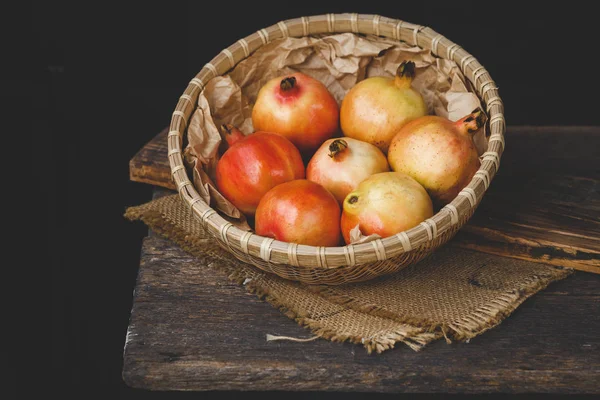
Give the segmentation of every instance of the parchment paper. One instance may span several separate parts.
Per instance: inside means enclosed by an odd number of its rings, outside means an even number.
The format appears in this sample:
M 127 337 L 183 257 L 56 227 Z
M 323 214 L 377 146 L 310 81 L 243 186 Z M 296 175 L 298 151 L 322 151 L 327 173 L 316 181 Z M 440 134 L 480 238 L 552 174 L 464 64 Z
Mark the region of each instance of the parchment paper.
M 198 106 L 191 119 L 188 129 L 188 145 L 185 151 L 185 160 L 193 172 L 193 183 L 205 201 L 242 229 L 250 229 L 242 213 L 218 192 L 214 183 L 215 166 L 224 148 L 220 126 L 224 124 L 234 124 L 246 135 L 253 133 L 251 117 L 252 107 L 260 88 L 269 80 L 275 77 L 299 71 L 321 81 L 340 104 L 348 90 L 361 80 L 373 76 L 393 77 L 399 64 L 405 60 L 413 60 L 417 66 L 413 85 L 424 97 L 429 113 L 445 117 L 455 121 L 470 113 L 482 104 L 454 62 L 434 57 L 430 51 L 375 36 L 361 36 L 349 33 L 311 37 L 278 39 L 263 46 L 224 76 L 217 77 L 208 82 L 198 100 Z M 483 128 L 474 137 L 480 155 L 488 148 Z

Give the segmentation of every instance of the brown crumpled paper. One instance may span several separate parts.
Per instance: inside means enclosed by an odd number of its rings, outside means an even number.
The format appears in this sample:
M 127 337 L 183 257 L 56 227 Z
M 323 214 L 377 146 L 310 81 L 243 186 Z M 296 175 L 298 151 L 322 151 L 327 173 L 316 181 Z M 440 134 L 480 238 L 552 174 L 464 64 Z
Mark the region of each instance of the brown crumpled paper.
M 188 145 L 185 151 L 186 162 L 193 171 L 194 185 L 204 200 L 227 217 L 241 229 L 250 229 L 242 213 L 218 192 L 214 183 L 215 166 L 218 161 L 222 138 L 219 128 L 222 124 L 234 124 L 246 135 L 253 132 L 251 116 L 253 104 L 260 88 L 269 80 L 275 77 L 296 72 L 302 72 L 322 82 L 340 104 L 348 90 L 361 80 L 373 76 L 393 77 L 399 64 L 406 59 L 414 61 L 417 68 L 413 85 L 424 97 L 429 113 L 445 117 L 455 121 L 468 114 L 481 105 L 479 100 L 457 66 L 455 62 L 434 57 L 430 51 L 377 36 L 360 36 L 350 33 L 318 36 L 317 37 L 287 38 L 275 40 L 261 47 L 227 74 L 210 80 L 198 99 L 198 106 L 191 118 L 188 129 Z M 475 136 L 475 142 L 480 154 L 488 147 L 483 128 Z
M 382 238 L 379 234 L 364 235 L 360 229 L 360 225 L 358 224 L 353 228 L 349 231 L 349 237 L 350 243 L 354 244 L 358 244 L 370 242 Z

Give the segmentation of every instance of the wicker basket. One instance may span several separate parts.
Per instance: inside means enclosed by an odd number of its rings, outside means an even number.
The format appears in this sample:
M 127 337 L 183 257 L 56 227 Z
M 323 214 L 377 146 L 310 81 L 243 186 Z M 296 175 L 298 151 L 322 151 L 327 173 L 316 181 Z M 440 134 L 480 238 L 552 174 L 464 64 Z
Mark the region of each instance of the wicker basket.
M 174 181 L 181 197 L 190 207 L 194 216 L 201 221 L 222 247 L 239 259 L 285 278 L 311 284 L 327 284 L 332 285 L 366 280 L 397 271 L 420 260 L 453 237 L 472 215 L 498 169 L 504 146 L 505 121 L 503 104 L 499 96 L 497 87 L 486 70 L 477 60 L 458 45 L 427 27 L 375 15 L 351 14 L 327 14 L 283 21 L 241 39 L 217 55 L 191 81 L 179 101 L 173 114 L 168 135 L 168 155 Z M 366 243 L 336 247 L 315 247 L 278 241 L 240 230 L 227 221 L 202 201 L 187 174 L 182 156 L 182 139 L 200 93 L 210 79 L 225 73 L 258 48 L 272 40 L 288 36 L 299 37 L 316 34 L 345 32 L 372 34 L 390 38 L 428 49 L 436 56 L 455 61 L 483 101 L 489 117 L 489 146 L 483 157 L 481 167 L 467 187 L 450 203 L 429 219 L 411 229 L 386 238 Z

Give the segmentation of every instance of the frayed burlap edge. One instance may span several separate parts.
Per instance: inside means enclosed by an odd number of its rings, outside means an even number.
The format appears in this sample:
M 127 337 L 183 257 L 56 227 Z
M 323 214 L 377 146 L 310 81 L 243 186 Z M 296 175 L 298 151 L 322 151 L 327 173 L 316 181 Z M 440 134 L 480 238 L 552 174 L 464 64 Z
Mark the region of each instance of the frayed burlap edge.
M 289 318 L 297 322 L 298 324 L 307 328 L 316 336 L 334 342 L 350 342 L 356 344 L 362 344 L 370 355 L 374 350 L 378 353 L 394 348 L 397 342 L 401 342 L 405 344 L 415 351 L 419 351 L 427 344 L 442 337 L 438 333 L 422 331 L 415 335 L 407 335 L 401 332 L 388 332 L 385 334 L 372 337 L 364 337 L 352 335 L 344 335 L 330 329 L 324 327 L 317 321 L 307 316 L 294 311 L 281 304 L 278 299 L 270 294 L 270 290 L 266 287 L 262 287 L 252 282 L 244 283 L 246 276 L 242 271 L 236 271 L 228 277 L 233 281 L 241 285 L 244 285 L 249 292 L 268 302 Z M 302 341 L 307 340 L 296 340 L 292 338 L 286 338 L 287 340 Z
M 536 275 L 528 280 L 525 287 L 519 290 L 504 293 L 494 300 L 493 304 L 482 306 L 471 313 L 447 324 L 442 324 L 426 319 L 399 315 L 374 304 L 365 304 L 354 298 L 341 293 L 335 288 L 324 286 L 307 286 L 308 289 L 326 297 L 330 301 L 353 309 L 359 312 L 367 313 L 422 328 L 426 331 L 443 335 L 447 342 L 451 343 L 451 338 L 460 341 L 468 340 L 485 332 L 495 327 L 516 310 L 523 302 L 536 293 L 544 289 L 553 282 L 563 279 L 573 273 L 574 269 L 550 266 L 556 270 L 555 274 L 542 276 Z
M 145 223 L 150 229 L 164 237 L 175 242 L 185 251 L 195 256 L 202 252 L 223 261 L 219 266 L 226 274 L 230 281 L 245 287 L 247 291 L 266 301 L 287 317 L 295 321 L 300 325 L 308 329 L 316 336 L 333 342 L 349 342 L 363 345 L 370 355 L 373 351 L 379 353 L 394 348 L 397 342 L 402 342 L 415 351 L 419 351 L 426 345 L 442 336 L 442 332 L 419 330 L 413 335 L 407 335 L 402 332 L 389 332 L 371 337 L 364 337 L 352 335 L 342 335 L 335 331 L 324 327 L 317 321 L 288 308 L 279 301 L 276 297 L 272 296 L 268 288 L 259 285 L 247 278 L 251 266 L 243 267 L 232 265 L 230 260 L 223 256 L 223 250 L 219 247 L 204 247 L 200 251 L 198 238 L 190 235 L 170 221 L 159 211 L 146 208 L 142 205 L 127 208 L 124 217 L 131 221 L 139 220 Z M 309 285 L 302 285 L 304 289 Z

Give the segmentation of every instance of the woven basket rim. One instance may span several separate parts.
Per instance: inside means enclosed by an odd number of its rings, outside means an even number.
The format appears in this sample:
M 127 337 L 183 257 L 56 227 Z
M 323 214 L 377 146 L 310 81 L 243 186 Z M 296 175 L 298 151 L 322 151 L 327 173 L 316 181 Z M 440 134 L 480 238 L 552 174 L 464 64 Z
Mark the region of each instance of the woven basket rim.
M 382 261 L 417 248 L 433 240 L 465 218 L 464 225 L 477 206 L 498 170 L 504 147 L 504 136 L 506 127 L 503 103 L 498 93 L 498 88 L 485 68 L 470 54 L 460 46 L 428 27 L 378 15 L 368 14 L 325 14 L 284 20 L 245 37 L 223 50 L 201 69 L 199 73 L 191 80 L 173 112 L 168 137 L 168 156 L 172 173 L 179 195 L 190 207 L 195 217 L 226 247 L 240 249 L 248 255 L 261 258 L 267 262 L 286 263 L 299 267 L 306 265 L 312 268 L 338 268 Z M 275 39 L 347 32 L 381 36 L 430 50 L 437 57 L 453 60 L 473 86 L 479 100 L 485 103 L 490 133 L 487 151 L 483 154 L 480 168 L 465 189 L 450 203 L 442 208 L 433 216 L 415 227 L 392 236 L 365 243 L 331 247 L 300 245 L 279 241 L 241 230 L 230 223 L 202 200 L 188 176 L 184 166 L 182 152 L 182 139 L 201 92 L 210 80 L 227 72 L 261 46 Z M 281 262 L 273 261 L 275 255 Z M 301 263 L 298 256 L 304 259 Z

